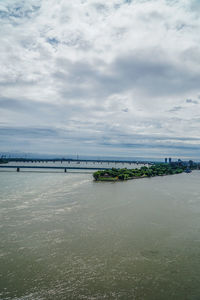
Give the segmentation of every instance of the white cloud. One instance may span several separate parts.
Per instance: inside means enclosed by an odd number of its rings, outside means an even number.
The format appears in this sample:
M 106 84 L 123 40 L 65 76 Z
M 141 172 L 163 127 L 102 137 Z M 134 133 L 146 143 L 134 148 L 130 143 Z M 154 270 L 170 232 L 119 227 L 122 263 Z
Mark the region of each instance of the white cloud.
M 61 152 L 65 149 L 90 153 L 132 153 L 136 155 L 142 152 L 145 156 L 169 154 L 198 157 L 195 146 L 199 146 L 198 113 L 198 101 L 200 77 L 199 58 L 200 50 L 199 35 L 200 23 L 197 12 L 198 3 L 190 0 L 171 1 L 163 0 L 135 1 L 75 0 L 11 1 L 5 0 L 0 6 L 0 71 L 0 96 L 1 130 L 19 128 L 30 128 L 55 130 L 57 135 L 48 138 L 48 143 L 42 143 L 41 134 L 46 132 L 38 131 L 38 142 L 33 144 L 31 134 L 22 135 L 23 130 L 14 133 L 25 141 L 21 150 L 25 151 L 27 143 L 36 151 L 56 151 Z M 1 139 L 2 150 L 12 150 L 12 143 L 4 132 Z M 194 145 L 194 150 L 188 148 L 188 144 Z M 158 148 L 153 150 L 153 145 Z

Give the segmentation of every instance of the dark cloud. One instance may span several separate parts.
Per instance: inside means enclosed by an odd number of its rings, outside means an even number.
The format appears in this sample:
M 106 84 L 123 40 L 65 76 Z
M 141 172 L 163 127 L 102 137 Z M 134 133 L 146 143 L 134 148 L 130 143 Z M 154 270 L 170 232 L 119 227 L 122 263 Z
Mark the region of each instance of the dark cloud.
M 190 99 L 186 99 L 186 103 L 197 104 L 198 104 L 198 101 Z
M 35 113 L 42 112 L 48 111 L 48 113 L 50 108 L 53 111 L 55 111 L 57 107 L 57 105 L 55 104 L 46 103 L 39 101 L 38 102 L 30 100 L 31 99 L 23 99 L 23 100 L 11 98 L 4 97 L 0 97 L 0 109 L 4 109 L 17 112 L 22 112 L 26 113 L 26 112 L 34 114 L 35 111 Z
M 63 130 L 51 128 L 25 127 L 12 127 L 0 126 L 0 136 L 1 142 L 4 140 L 9 141 L 12 137 L 13 141 L 20 141 L 33 143 L 35 141 L 42 142 L 48 142 L 50 147 L 51 143 L 53 143 L 54 147 L 58 146 L 58 149 L 62 143 L 75 142 L 86 144 L 95 141 L 95 145 L 98 146 L 98 145 L 105 146 L 120 148 L 126 148 L 143 149 L 147 148 L 168 149 L 198 149 L 200 140 L 200 138 L 193 138 L 187 137 L 183 138 L 170 136 L 162 137 L 164 136 L 153 136 L 134 134 L 136 135 L 126 135 L 115 130 L 111 128 L 107 128 L 107 135 L 104 134 L 105 130 L 99 135 L 93 134 L 89 135 L 83 131 L 77 132 L 73 132 L 69 129 Z M 192 145 L 186 144 L 189 140 L 194 143 Z M 120 142 L 116 142 L 117 139 L 122 141 Z M 36 145 L 32 150 L 35 150 Z
M 183 109 L 183 107 L 181 106 L 177 106 L 173 107 L 173 108 L 168 111 L 170 112 L 177 112 Z
M 187 91 L 199 90 L 200 78 L 200 71 L 198 76 L 190 70 L 183 66 L 176 65 L 171 61 L 166 59 L 165 55 L 162 53 L 157 53 L 152 50 L 145 54 L 137 53 L 116 58 L 112 63 L 108 64 L 103 63 L 104 67 L 103 73 L 101 70 L 101 66 L 94 61 L 93 63 L 87 62 L 77 61 L 73 63 L 67 60 L 58 60 L 57 64 L 59 71 L 54 74 L 54 78 L 58 78 L 64 83 L 60 88 L 61 94 L 66 97 L 73 98 L 105 98 L 114 94 L 118 94 L 136 89 L 143 93 L 152 97 L 180 95 Z
M 153 149 L 153 148 L 158 150 L 161 149 L 165 149 L 166 151 L 169 149 L 176 149 L 181 150 L 179 149 L 192 150 L 197 150 L 199 149 L 199 145 L 192 145 L 174 144 L 163 144 L 157 143 L 153 142 L 155 143 L 147 143 L 149 144 L 141 143 L 124 143 L 116 144 L 118 143 L 113 144 L 109 143 L 103 143 L 104 146 L 109 146 L 123 148 L 127 148 L 142 149 Z
M 124 57 L 118 57 L 112 65 L 111 70 L 114 75 L 113 76 L 115 83 L 119 85 L 124 89 L 130 89 L 133 87 L 143 90 L 146 94 L 154 96 L 164 96 L 177 95 L 182 93 L 186 91 L 198 89 L 200 82 L 200 72 L 198 76 L 190 70 L 188 70 L 183 66 L 179 66 L 175 64 L 171 61 L 166 59 L 165 53 L 158 53 L 152 49 L 145 54 L 137 53 L 134 55 Z
M 191 9 L 195 11 L 195 12 L 200 10 L 200 4 L 199 0 L 191 0 L 190 3 Z

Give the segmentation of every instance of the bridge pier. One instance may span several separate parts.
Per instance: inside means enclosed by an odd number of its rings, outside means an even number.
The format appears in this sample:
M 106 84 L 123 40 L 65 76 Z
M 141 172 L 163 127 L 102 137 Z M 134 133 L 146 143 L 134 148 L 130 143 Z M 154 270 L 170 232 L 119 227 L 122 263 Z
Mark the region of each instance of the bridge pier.
M 67 173 L 67 169 L 65 167 L 64 172 Z
M 17 172 L 20 172 L 20 168 L 18 166 L 17 168 Z

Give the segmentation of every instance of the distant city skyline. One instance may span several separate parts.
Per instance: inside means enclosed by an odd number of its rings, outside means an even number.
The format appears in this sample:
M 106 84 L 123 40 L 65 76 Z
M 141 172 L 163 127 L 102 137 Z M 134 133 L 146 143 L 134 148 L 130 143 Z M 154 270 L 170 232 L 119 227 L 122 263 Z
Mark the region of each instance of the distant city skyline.
M 200 160 L 200 119 L 199 115 L 200 101 L 200 18 L 200 2 L 196 0 L 147 0 L 143 1 L 139 0 L 83 0 L 25 0 L 5 0 L 0 3 L 0 54 L 0 152 L 18 152 L 42 154 L 75 155 L 133 157 L 161 159 L 164 161 L 165 157 Z

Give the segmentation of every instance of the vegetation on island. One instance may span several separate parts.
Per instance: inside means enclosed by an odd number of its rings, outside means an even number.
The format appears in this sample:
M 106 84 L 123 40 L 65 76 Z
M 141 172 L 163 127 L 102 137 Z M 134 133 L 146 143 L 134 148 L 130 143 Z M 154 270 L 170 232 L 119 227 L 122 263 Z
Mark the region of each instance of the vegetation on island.
M 129 169 L 125 168 L 119 169 L 114 168 L 106 170 L 100 170 L 94 173 L 93 174 L 94 179 L 97 181 L 112 181 L 127 180 L 141 178 L 148 177 L 161 176 L 168 175 L 179 174 L 185 171 L 187 167 L 176 165 L 166 164 L 162 163 L 164 164 L 156 164 L 149 166 L 151 167 L 144 166 L 140 168 L 133 169 Z

